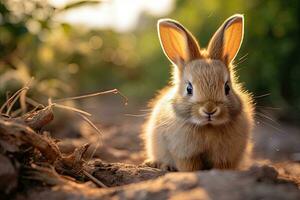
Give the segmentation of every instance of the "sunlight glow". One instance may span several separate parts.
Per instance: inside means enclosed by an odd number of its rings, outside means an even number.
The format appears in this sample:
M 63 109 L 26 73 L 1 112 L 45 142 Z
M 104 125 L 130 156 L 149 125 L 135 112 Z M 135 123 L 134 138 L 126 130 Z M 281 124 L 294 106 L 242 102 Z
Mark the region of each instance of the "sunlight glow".
M 142 13 L 147 13 L 151 15 L 159 17 L 167 15 L 174 7 L 174 0 L 151 0 L 153 1 L 145 0 L 107 0 L 103 2 L 96 5 L 89 5 L 78 8 L 75 8 L 71 10 L 66 12 L 58 17 L 57 20 L 73 24 L 82 25 L 92 28 L 110 28 L 118 32 L 125 32 L 130 31 L 137 27 Z M 67 3 L 72 1 L 68 0 L 51 0 L 50 3 L 55 6 L 60 7 L 64 6 Z

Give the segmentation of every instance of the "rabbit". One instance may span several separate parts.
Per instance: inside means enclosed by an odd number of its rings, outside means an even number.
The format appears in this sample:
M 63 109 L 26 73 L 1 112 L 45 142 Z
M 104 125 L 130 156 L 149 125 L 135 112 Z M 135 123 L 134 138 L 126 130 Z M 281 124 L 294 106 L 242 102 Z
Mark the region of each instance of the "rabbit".
M 244 17 L 240 14 L 235 14 L 227 19 L 219 28 L 212 37 L 206 49 L 200 47 L 194 36 L 180 23 L 171 19 L 160 19 L 157 24 L 159 40 L 164 53 L 173 65 L 172 82 L 158 94 L 150 104 L 152 111 L 144 126 L 143 134 L 147 155 L 147 159 L 144 163 L 149 166 L 174 171 L 186 171 L 205 170 L 214 168 L 219 169 L 237 169 L 247 153 L 251 144 L 251 134 L 253 126 L 253 113 L 254 105 L 251 94 L 243 89 L 237 80 L 232 62 L 236 56 L 242 43 L 244 30 Z

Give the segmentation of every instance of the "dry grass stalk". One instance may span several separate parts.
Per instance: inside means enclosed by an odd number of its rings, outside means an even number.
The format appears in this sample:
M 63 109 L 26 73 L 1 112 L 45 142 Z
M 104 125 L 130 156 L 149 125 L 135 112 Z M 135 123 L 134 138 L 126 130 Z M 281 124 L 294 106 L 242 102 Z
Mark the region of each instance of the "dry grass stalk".
M 27 90 L 30 88 L 26 87 L 24 87 L 22 88 L 16 92 L 8 99 L 7 100 L 1 107 L 0 110 L 1 115 L 6 107 L 7 107 L 7 108 L 11 106 L 11 104 L 14 100 L 17 96 L 18 97 L 23 90 Z
M 94 130 L 98 133 L 99 139 L 99 140 L 96 145 L 93 151 L 90 156 L 89 160 L 91 160 L 93 157 L 96 151 L 100 145 L 102 132 L 98 128 L 90 119 L 83 115 L 79 114 Z
M 19 98 L 21 96 L 23 96 L 21 100 L 20 98 L 21 109 L 22 107 L 22 105 L 27 104 L 23 102 L 24 100 L 24 95 L 26 96 L 27 91 L 30 89 L 30 86 L 33 80 L 33 78 L 31 78 L 31 80 L 26 83 L 25 86 L 16 92 L 2 105 L 0 109 L 0 113 L 4 113 L 3 112 L 6 106 L 7 108 L 6 114 L 8 117 L 10 113 L 12 108 L 16 102 Z M 25 109 L 24 107 L 23 109 Z
M 23 90 L 20 94 L 19 100 L 22 113 L 23 114 L 25 114 L 27 111 L 26 97 L 28 90 Z
M 30 106 L 31 105 L 36 108 L 42 108 L 45 106 L 41 104 L 35 100 L 31 98 L 26 96 L 26 104 L 27 102 Z
M 71 97 L 60 99 L 53 100 L 53 102 L 61 102 L 73 100 L 83 99 L 91 97 L 93 97 L 106 94 L 119 94 L 124 100 L 124 104 L 127 105 L 128 103 L 128 98 L 124 95 L 117 89 L 113 89 L 111 90 L 110 90 L 102 92 L 98 92 L 85 95 L 84 95 L 79 96 Z
M 85 111 L 72 107 L 68 106 L 55 103 L 53 103 L 48 106 L 53 107 L 55 107 L 60 108 L 71 111 L 82 114 L 82 115 L 91 116 L 91 114 Z

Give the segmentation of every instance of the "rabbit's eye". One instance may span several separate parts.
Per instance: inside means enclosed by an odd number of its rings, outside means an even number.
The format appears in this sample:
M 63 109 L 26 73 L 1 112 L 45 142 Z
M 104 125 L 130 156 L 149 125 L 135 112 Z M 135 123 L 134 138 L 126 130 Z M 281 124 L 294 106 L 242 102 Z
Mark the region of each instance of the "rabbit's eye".
M 225 90 L 225 95 L 228 95 L 230 90 L 230 86 L 228 84 L 228 80 L 225 84 L 224 88 Z
M 188 96 L 189 95 L 192 95 L 193 93 L 193 87 L 191 83 L 189 81 L 186 89 L 187 91 Z

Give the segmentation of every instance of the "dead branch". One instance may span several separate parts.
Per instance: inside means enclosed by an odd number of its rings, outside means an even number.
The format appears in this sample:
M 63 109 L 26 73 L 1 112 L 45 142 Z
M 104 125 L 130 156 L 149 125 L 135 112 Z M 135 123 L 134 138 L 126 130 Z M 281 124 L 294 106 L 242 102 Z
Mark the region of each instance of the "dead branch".
M 91 144 L 86 144 L 82 146 L 75 149 L 74 152 L 69 155 L 65 156 L 61 156 L 60 159 L 57 159 L 57 162 L 54 163 L 56 169 L 61 173 L 76 176 L 80 176 L 84 167 L 84 163 L 85 163 L 83 159 L 84 154 L 87 150 L 90 145 Z
M 28 113 L 27 113 L 20 117 L 15 120 L 17 120 L 24 123 L 30 127 L 35 130 L 39 130 L 40 129 L 52 121 L 54 117 L 52 110 L 53 109 L 49 106 L 48 106 L 44 108 L 36 111 L 32 111 Z
M 52 165 L 46 166 L 41 166 L 33 164 L 29 167 L 25 167 L 26 171 L 25 169 L 23 176 L 22 174 L 22 178 L 27 179 L 39 181 L 44 183 L 48 185 L 57 185 L 64 184 L 69 181 L 69 180 L 64 177 L 63 177 L 57 173 Z
M 29 144 L 34 147 L 38 149 L 45 157 L 50 163 L 52 163 L 57 160 L 56 159 L 61 157 L 61 154 L 59 150 L 57 145 L 48 137 L 44 135 L 37 134 L 32 128 L 23 124 L 15 122 L 11 120 L 6 120 L 0 119 L 0 134 L 5 135 L 9 137 L 13 137 L 18 139 L 25 143 Z

